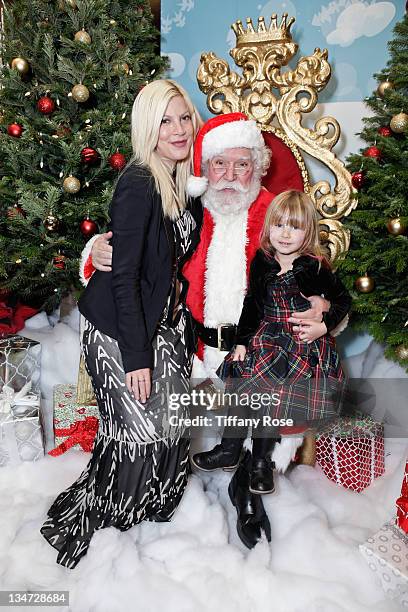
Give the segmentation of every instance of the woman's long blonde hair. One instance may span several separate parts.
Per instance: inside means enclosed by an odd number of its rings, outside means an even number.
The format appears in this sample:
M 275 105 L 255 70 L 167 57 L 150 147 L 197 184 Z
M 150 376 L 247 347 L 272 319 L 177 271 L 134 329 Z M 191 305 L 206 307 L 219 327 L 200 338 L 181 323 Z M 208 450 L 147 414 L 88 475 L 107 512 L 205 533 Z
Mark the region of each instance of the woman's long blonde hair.
M 280 224 L 283 220 L 287 223 L 294 227 L 299 227 L 305 231 L 305 237 L 299 255 L 310 255 L 316 257 L 325 265 L 331 267 L 326 258 L 325 251 L 320 242 L 319 229 L 319 218 L 312 199 L 308 195 L 303 192 L 295 190 L 288 190 L 280 194 L 273 199 L 267 210 L 260 238 L 260 247 L 266 255 L 273 255 L 275 251 L 270 241 L 270 230 L 271 226 Z
M 161 197 L 164 215 L 174 220 L 179 217 L 181 211 L 185 209 L 186 203 L 186 182 L 192 171 L 193 146 L 189 157 L 176 163 L 174 180 L 170 169 L 165 164 L 156 151 L 162 119 L 171 99 L 179 95 L 183 97 L 191 115 L 194 139 L 202 123 L 201 117 L 184 88 L 171 79 L 163 79 L 154 81 L 146 85 L 138 94 L 133 104 L 131 126 L 131 134 L 133 153 L 130 163 L 146 166 L 150 169 L 154 178 L 156 188 Z

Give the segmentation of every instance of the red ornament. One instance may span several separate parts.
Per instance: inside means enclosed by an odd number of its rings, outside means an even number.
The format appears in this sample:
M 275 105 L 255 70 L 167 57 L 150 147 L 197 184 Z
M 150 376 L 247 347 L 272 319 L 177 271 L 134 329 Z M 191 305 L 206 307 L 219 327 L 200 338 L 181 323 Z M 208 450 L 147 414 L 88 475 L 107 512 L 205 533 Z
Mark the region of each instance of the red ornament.
M 392 135 L 392 131 L 391 130 L 388 126 L 384 126 L 379 128 L 378 131 L 379 134 L 384 137 L 388 137 Z
M 94 149 L 90 147 L 86 147 L 82 149 L 81 154 L 81 159 L 82 163 L 89 165 L 91 165 L 95 163 L 99 160 L 99 153 Z
M 118 152 L 110 156 L 108 160 L 111 167 L 115 170 L 119 171 L 123 169 L 126 164 L 126 159 L 124 155 Z
M 370 146 L 364 151 L 363 155 L 377 160 L 380 160 L 381 156 L 381 152 L 379 148 L 375 146 Z
M 16 138 L 20 138 L 23 132 L 23 128 L 22 125 L 15 123 L 8 125 L 7 131 L 9 135 Z
M 25 218 L 26 214 L 22 207 L 17 204 L 16 203 L 13 207 L 9 207 L 7 211 L 7 217 L 10 219 L 14 219 L 20 217 Z
M 80 230 L 83 235 L 88 237 L 93 235 L 97 233 L 98 229 L 96 222 L 88 218 L 84 218 L 86 219 L 83 219 L 80 225 Z
M 64 270 L 66 266 L 65 259 L 67 258 L 64 256 L 65 255 L 59 254 L 53 257 L 53 266 L 55 269 Z
M 361 171 L 357 171 L 352 174 L 351 178 L 353 187 L 357 189 L 359 189 L 364 185 L 365 181 L 365 176 L 363 172 Z
M 43 96 L 38 100 L 37 104 L 37 108 L 42 114 L 47 115 L 51 114 L 54 112 L 55 108 L 55 102 L 48 96 Z
M 68 126 L 62 125 L 60 125 L 57 129 L 56 131 L 56 135 L 60 138 L 64 138 L 70 135 L 71 134 L 71 130 Z

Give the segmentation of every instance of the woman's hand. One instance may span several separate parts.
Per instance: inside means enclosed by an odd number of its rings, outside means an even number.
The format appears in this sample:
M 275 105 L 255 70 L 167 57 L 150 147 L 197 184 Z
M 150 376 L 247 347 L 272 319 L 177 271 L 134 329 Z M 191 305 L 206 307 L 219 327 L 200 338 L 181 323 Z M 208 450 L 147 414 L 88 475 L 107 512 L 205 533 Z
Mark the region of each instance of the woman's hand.
M 95 241 L 93 245 L 91 250 L 92 264 L 97 270 L 106 272 L 112 270 L 111 266 L 112 264 L 112 246 L 107 242 L 112 238 L 113 234 L 111 231 L 100 235 Z
M 150 396 L 151 388 L 151 372 L 149 368 L 143 368 L 126 373 L 125 379 L 127 388 L 132 396 L 138 401 L 145 403 Z
M 232 358 L 233 361 L 243 361 L 245 357 L 246 353 L 246 347 L 243 345 L 236 345 L 235 351 Z
M 301 320 L 297 325 L 293 326 L 293 330 L 299 333 L 299 338 L 302 340 L 307 342 L 308 344 L 319 338 L 327 333 L 327 328 L 325 323 L 316 321 L 306 320 Z

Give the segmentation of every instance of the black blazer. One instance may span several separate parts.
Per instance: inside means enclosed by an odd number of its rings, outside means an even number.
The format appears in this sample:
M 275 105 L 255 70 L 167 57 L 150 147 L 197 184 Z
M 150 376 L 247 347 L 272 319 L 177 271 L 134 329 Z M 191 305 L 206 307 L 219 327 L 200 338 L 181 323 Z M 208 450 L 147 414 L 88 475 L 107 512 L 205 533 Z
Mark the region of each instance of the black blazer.
M 156 190 L 153 177 L 148 169 L 130 165 L 120 178 L 115 189 L 109 212 L 111 220 L 108 228 L 114 232 L 111 242 L 113 249 L 112 272 L 94 272 L 79 301 L 79 310 L 97 329 L 118 341 L 125 372 L 143 368 L 153 368 L 153 352 L 151 343 L 170 291 L 174 257 L 174 238 L 172 221 L 164 217 L 160 197 Z M 194 211 L 196 220 L 201 225 L 202 212 L 199 207 Z M 199 226 L 194 239 L 194 247 L 198 242 Z
M 349 293 L 338 276 L 327 268 L 319 263 L 317 259 L 307 256 L 301 256 L 293 261 L 293 270 L 300 292 L 307 297 L 314 295 L 323 295 L 331 304 L 329 312 L 323 312 L 323 319 L 329 332 L 337 326 L 350 310 L 352 301 Z M 248 290 L 239 322 L 236 337 L 236 343 L 247 346 L 259 326 L 264 314 L 264 305 L 266 294 L 266 284 L 271 275 L 277 275 L 281 268 L 275 257 L 268 258 L 259 248 L 251 264 Z

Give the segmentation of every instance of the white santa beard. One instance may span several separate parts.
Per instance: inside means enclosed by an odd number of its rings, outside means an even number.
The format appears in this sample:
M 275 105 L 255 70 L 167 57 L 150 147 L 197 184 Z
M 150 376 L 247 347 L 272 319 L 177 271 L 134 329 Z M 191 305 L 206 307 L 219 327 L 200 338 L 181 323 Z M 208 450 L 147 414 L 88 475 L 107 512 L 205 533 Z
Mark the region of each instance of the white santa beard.
M 230 217 L 236 215 L 249 209 L 252 203 L 257 197 L 261 188 L 260 177 L 254 176 L 247 190 L 240 185 L 237 185 L 238 188 L 232 193 L 225 193 L 218 187 L 214 187 L 209 185 L 202 197 L 203 206 L 213 213 L 218 213 L 222 215 Z M 220 184 L 224 185 L 224 188 L 235 188 L 234 182 L 221 181 Z

